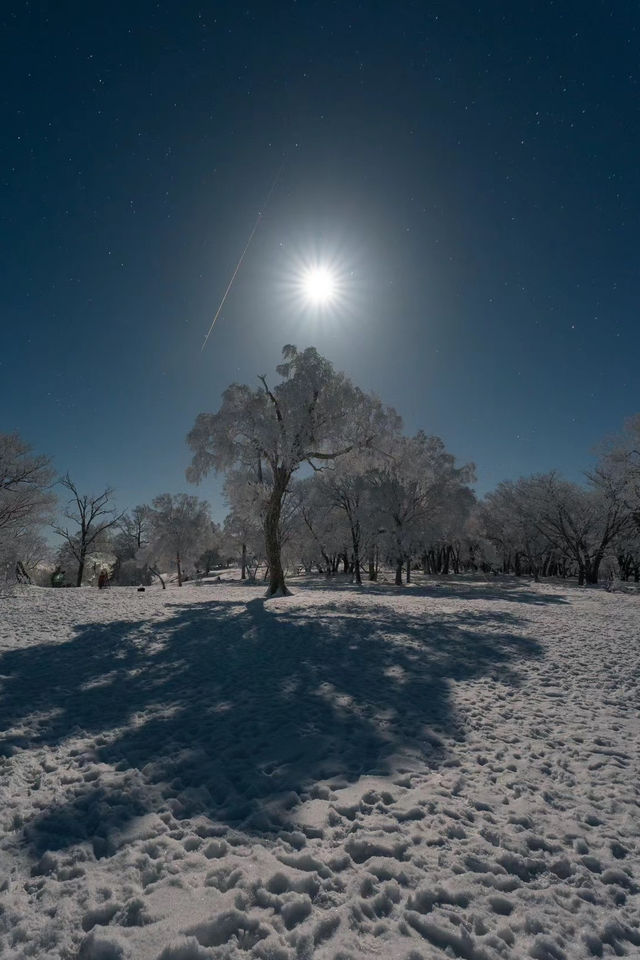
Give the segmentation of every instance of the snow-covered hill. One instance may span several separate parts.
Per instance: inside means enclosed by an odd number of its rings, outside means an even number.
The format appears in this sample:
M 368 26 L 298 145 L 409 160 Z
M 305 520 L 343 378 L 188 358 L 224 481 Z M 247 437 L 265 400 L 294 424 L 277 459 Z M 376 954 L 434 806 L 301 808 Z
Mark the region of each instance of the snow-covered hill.
M 459 580 L 405 588 L 294 583 L 295 596 L 262 603 L 262 588 L 224 582 L 170 589 L 50 590 L 26 587 L 0 599 L 1 754 L 0 943 L 4 957 L 77 958 L 81 960 L 247 960 L 355 960 L 363 957 L 576 960 L 594 956 L 640 956 L 640 813 L 638 667 L 640 608 L 638 598 L 558 586 Z

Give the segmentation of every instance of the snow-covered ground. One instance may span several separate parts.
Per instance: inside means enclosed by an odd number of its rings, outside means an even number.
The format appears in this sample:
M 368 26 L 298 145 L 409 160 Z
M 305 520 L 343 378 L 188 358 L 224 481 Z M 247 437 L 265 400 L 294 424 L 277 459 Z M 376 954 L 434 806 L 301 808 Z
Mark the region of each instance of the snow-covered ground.
M 153 960 L 419 958 L 581 960 L 593 956 L 640 956 L 640 814 L 638 669 L 640 598 L 561 586 L 454 580 L 406 588 L 293 583 L 295 596 L 262 603 L 263 588 L 224 583 L 168 589 L 55 590 L 26 587 L 0 599 L 0 954 L 5 957 Z

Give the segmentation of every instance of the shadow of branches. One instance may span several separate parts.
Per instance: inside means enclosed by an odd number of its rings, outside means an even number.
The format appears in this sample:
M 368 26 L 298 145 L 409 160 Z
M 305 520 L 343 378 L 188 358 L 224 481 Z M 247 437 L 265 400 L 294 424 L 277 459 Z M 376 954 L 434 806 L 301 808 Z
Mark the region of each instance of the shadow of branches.
M 316 575 L 302 576 L 298 579 L 305 590 L 351 592 L 355 589 L 363 590 L 368 594 L 390 597 L 406 596 L 432 598 L 448 597 L 457 600 L 477 600 L 529 604 L 536 606 L 555 605 L 564 605 L 569 602 L 564 595 L 541 592 L 531 588 L 531 580 L 504 575 L 488 579 L 483 575 L 425 575 L 413 572 L 413 582 L 409 585 L 396 586 L 392 580 L 365 582 L 356 589 L 349 575 L 341 574 L 320 578 Z M 296 581 L 292 579 L 291 584 L 297 586 Z
M 108 764 L 121 774 L 134 770 L 146 788 L 128 800 L 119 785 L 110 801 L 106 782 L 85 784 L 42 813 L 28 835 L 40 849 L 93 839 L 117 825 L 167 803 L 177 818 L 203 814 L 215 821 L 258 831 L 285 829 L 289 812 L 318 780 L 388 774 L 392 758 L 405 755 L 432 767 L 444 760 L 446 736 L 464 737 L 465 717 L 456 715 L 450 696 L 450 682 L 492 675 L 509 684 L 518 684 L 518 660 L 541 655 L 537 642 L 522 635 L 524 620 L 509 612 L 479 610 L 426 617 L 398 610 L 381 595 L 367 608 L 328 594 L 326 602 L 265 605 L 261 600 L 223 597 L 169 605 L 167 620 L 94 623 L 79 627 L 71 641 L 6 652 L 0 659 L 4 688 L 0 711 L 3 751 L 59 746 L 70 740 L 85 742 L 95 762 Z M 112 807 L 107 818 L 95 815 L 97 800 Z

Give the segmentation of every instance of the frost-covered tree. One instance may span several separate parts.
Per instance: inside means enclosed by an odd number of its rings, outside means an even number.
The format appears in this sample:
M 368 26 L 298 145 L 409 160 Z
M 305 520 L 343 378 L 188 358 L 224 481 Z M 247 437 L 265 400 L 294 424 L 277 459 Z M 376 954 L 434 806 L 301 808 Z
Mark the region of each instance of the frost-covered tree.
M 375 495 L 375 467 L 384 459 L 376 452 L 358 450 L 345 456 L 334 467 L 319 474 L 314 478 L 319 494 L 333 510 L 342 515 L 342 522 L 346 524 L 352 557 L 353 577 L 357 584 L 361 584 L 361 559 L 370 552 L 374 544 L 380 523 Z M 397 432 L 397 418 L 390 418 L 383 441 L 389 443 Z M 370 578 L 376 575 L 370 571 Z
M 264 559 L 264 539 L 262 526 L 257 518 L 253 519 L 242 515 L 233 510 L 225 517 L 221 539 L 221 548 L 226 560 L 233 560 L 240 565 L 241 581 L 254 576 L 254 572 Z
M 200 413 L 187 440 L 195 455 L 186 475 L 190 481 L 199 482 L 210 470 L 223 471 L 237 470 L 250 471 L 263 489 L 263 526 L 269 577 L 267 596 L 287 594 L 281 551 L 282 541 L 281 518 L 283 503 L 293 475 L 305 462 L 316 468 L 358 447 L 366 447 L 374 442 L 383 413 L 382 405 L 355 386 L 313 347 L 298 351 L 293 345 L 283 348 L 283 363 L 276 368 L 281 381 L 270 388 L 265 375 L 258 377 L 261 385 L 257 390 L 245 385 L 233 384 L 224 392 L 222 405 L 217 413 Z
M 224 523 L 222 543 L 228 556 L 236 558 L 240 564 L 242 580 L 246 580 L 248 567 L 255 570 L 264 556 L 263 518 L 265 503 L 264 488 L 258 478 L 255 470 L 235 470 L 228 473 L 225 480 L 224 489 L 225 498 L 230 509 Z
M 209 503 L 191 495 L 166 493 L 155 497 L 149 510 L 149 543 L 147 549 L 149 564 L 155 572 L 160 570 L 164 563 L 175 563 L 178 577 L 178 585 L 182 586 L 184 572 L 188 565 L 193 566 L 198 557 L 212 544 L 213 534 Z
M 16 434 L 0 434 L 0 529 L 22 525 L 40 524 L 46 520 L 55 501 L 55 497 L 51 491 L 54 476 L 49 457 L 33 454 L 30 447 Z
M 611 543 L 611 553 L 616 562 L 618 575 L 624 582 L 632 579 L 636 582 L 640 582 L 640 528 L 634 520 L 634 524 L 623 530 Z
M 632 516 L 636 525 L 640 530 L 640 413 L 626 419 L 622 432 L 607 440 L 603 446 L 600 458 L 592 478 L 597 486 L 615 487 L 619 494 L 626 508 Z
M 539 481 L 535 478 L 521 478 L 516 481 L 502 481 L 496 489 L 487 495 L 480 509 L 485 535 L 501 550 L 503 558 L 503 569 L 513 569 L 517 576 L 522 572 L 522 560 L 526 561 L 529 572 L 538 580 L 541 568 L 554 545 L 545 529 L 544 502 L 540 495 Z
M 424 573 L 447 574 L 453 571 L 456 575 L 469 564 L 469 521 L 476 503 L 473 491 L 466 485 L 454 483 L 446 487 L 437 507 L 418 527 L 417 550 Z
M 608 548 L 631 523 L 631 517 L 621 494 L 621 485 L 617 480 L 603 477 L 587 489 L 562 479 L 553 473 L 530 478 L 531 501 L 530 509 L 539 530 L 550 542 L 574 561 L 578 569 L 579 584 L 598 584 L 600 566 Z
M 349 534 L 346 519 L 327 495 L 327 491 L 320 482 L 323 471 L 312 476 L 296 481 L 292 486 L 289 496 L 292 519 L 288 552 L 310 572 L 314 565 L 322 572 L 329 576 L 338 572 L 341 559 L 348 568 Z
M 68 473 L 59 482 L 71 495 L 64 512 L 64 517 L 74 525 L 70 530 L 68 526 L 53 525 L 53 529 L 65 542 L 71 555 L 77 563 L 76 587 L 81 587 L 87 557 L 92 546 L 103 537 L 106 532 L 121 522 L 123 515 L 112 506 L 113 492 L 112 488 L 107 488 L 99 495 L 81 494 Z
M 39 526 L 28 524 L 21 524 L 17 527 L 12 529 L 12 537 L 0 536 L 0 579 L 12 580 L 16 579 L 20 582 L 40 582 L 42 575 L 42 567 L 51 563 L 53 554 L 50 546 L 40 532 Z M 2 531 L 6 534 L 7 528 Z
M 5 575 L 13 577 L 18 563 L 32 570 L 45 550 L 40 531 L 43 526 L 50 522 L 56 498 L 51 489 L 54 477 L 50 461 L 46 456 L 34 454 L 29 446 L 16 434 L 0 434 L 0 569 Z
M 454 457 L 446 451 L 443 441 L 439 437 L 426 435 L 420 430 L 415 437 L 397 437 L 389 447 L 383 464 L 374 471 L 373 479 L 381 524 L 385 531 L 386 548 L 395 565 L 395 581 L 398 586 L 402 583 L 402 569 L 406 562 L 408 574 L 411 556 L 422 539 L 422 528 L 427 522 L 435 520 L 445 505 L 448 497 L 473 479 L 473 465 L 456 466 Z
M 218 523 L 212 522 L 211 527 L 211 540 L 208 546 L 204 550 L 196 559 L 195 564 L 197 573 L 208 575 L 213 568 L 220 565 L 224 558 L 224 534 Z
M 486 518 L 483 512 L 481 504 L 476 504 L 472 510 L 465 525 L 464 544 L 465 553 L 464 560 L 464 569 L 474 572 L 481 571 L 487 573 L 491 571 L 496 571 L 502 566 L 503 572 L 507 572 L 504 563 L 504 555 L 501 548 L 496 545 L 496 541 L 488 538 L 486 530 Z

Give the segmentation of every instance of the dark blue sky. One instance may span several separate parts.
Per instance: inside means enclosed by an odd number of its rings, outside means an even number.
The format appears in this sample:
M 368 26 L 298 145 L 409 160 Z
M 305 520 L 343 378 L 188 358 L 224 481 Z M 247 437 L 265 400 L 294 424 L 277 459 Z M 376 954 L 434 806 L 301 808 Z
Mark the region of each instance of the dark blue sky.
M 3 97 L 1 178 L 3 330 L 0 364 L 1 430 L 18 432 L 87 490 L 115 485 L 121 506 L 131 506 L 166 490 L 187 489 L 185 436 L 198 412 L 216 409 L 226 385 L 273 371 L 283 344 L 314 345 L 363 387 L 374 390 L 402 414 L 407 429 L 438 433 L 462 460 L 476 460 L 480 492 L 502 479 L 554 467 L 577 479 L 595 443 L 638 409 L 638 225 L 640 221 L 640 18 L 636 2 L 400 2 L 140 3 L 1 5 Z M 344 309 L 315 317 L 291 300 L 286 285 L 300 259 L 312 255 L 334 259 L 348 277 Z M 284 157 L 282 174 L 241 272 L 204 353 L 200 346 L 258 210 Z M 213 481 L 199 488 L 223 514 Z

